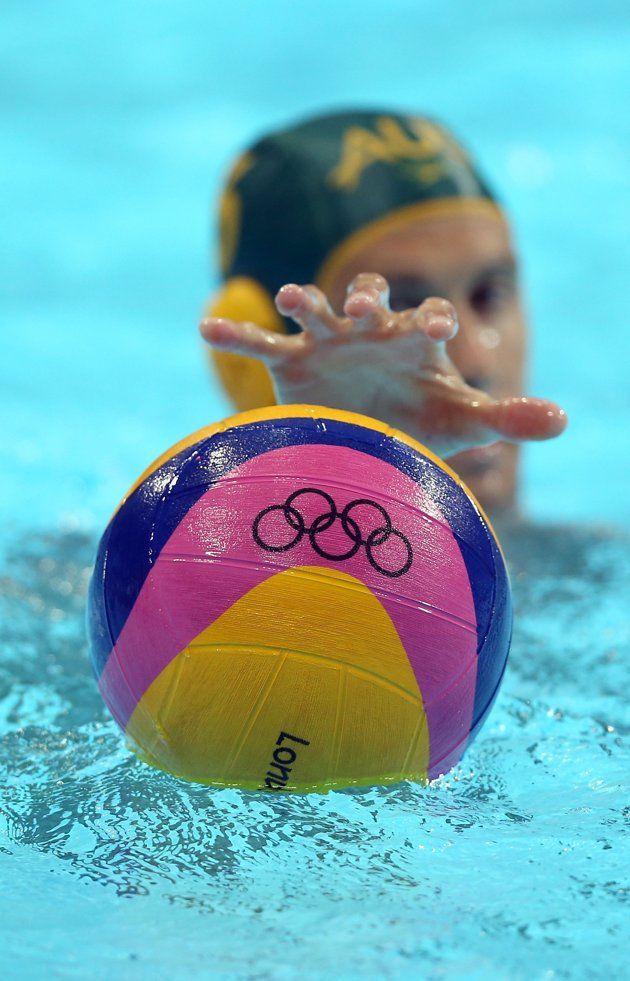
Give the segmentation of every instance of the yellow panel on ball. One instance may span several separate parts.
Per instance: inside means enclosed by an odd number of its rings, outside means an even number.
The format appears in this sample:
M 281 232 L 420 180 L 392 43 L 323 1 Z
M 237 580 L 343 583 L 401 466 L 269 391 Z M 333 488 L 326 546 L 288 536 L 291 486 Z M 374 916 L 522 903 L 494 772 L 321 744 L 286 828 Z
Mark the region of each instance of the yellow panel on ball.
M 194 639 L 154 680 L 130 719 L 126 732 L 146 761 L 190 780 L 259 789 L 311 790 L 427 777 L 428 731 L 419 688 L 406 653 L 388 614 L 373 593 L 357 579 L 335 569 L 296 567 L 276 575 L 255 587 Z

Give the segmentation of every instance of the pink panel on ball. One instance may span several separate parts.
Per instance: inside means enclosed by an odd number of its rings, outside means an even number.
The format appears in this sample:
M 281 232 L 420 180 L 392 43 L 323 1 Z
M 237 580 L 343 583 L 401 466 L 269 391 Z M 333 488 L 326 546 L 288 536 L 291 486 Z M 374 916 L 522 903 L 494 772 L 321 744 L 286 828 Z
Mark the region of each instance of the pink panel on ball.
M 336 568 L 364 582 L 379 599 L 397 629 L 422 693 L 431 739 L 431 777 L 460 759 L 471 726 L 476 676 L 476 616 L 465 564 L 447 521 L 425 489 L 387 463 L 348 447 L 310 445 L 281 448 L 259 456 L 232 470 L 193 505 L 162 550 L 145 583 L 100 679 L 101 693 L 120 724 L 125 726 L 139 699 L 158 674 L 196 636 L 244 594 L 271 575 L 297 565 Z M 341 563 L 317 555 L 307 534 L 287 551 L 264 551 L 255 541 L 252 529 L 257 515 L 271 505 L 284 503 L 290 494 L 303 487 L 315 487 L 332 496 L 339 513 L 353 500 L 366 497 L 385 508 L 395 529 L 408 538 L 414 553 L 408 572 L 397 578 L 386 577 L 369 563 L 365 546 Z M 347 552 L 352 543 L 338 518 L 316 538 L 320 548 L 333 555 Z M 258 524 L 259 538 L 276 535 L 276 545 L 296 536 L 279 510 L 263 517 Z M 383 567 L 402 564 L 408 554 L 401 539 L 394 536 L 372 552 Z M 376 511 L 362 507 L 351 511 L 365 537 L 378 523 Z M 294 505 L 302 509 L 309 524 L 315 516 L 320 498 L 304 497 Z M 319 513 L 328 510 L 322 498 Z

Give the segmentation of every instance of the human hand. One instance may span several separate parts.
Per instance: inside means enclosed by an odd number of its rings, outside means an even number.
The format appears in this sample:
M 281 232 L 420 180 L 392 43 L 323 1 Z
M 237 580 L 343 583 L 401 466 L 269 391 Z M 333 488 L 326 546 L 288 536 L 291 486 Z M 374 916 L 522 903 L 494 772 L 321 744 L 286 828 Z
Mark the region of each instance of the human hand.
M 467 449 L 503 440 L 514 442 L 548 439 L 562 433 L 567 423 L 566 413 L 554 403 L 543 399 L 520 396 L 498 400 L 468 385 L 447 355 L 446 344 L 459 330 L 455 309 L 447 300 L 431 297 L 418 307 L 396 312 L 390 310 L 388 282 L 378 273 L 361 273 L 349 285 L 343 316 L 336 315 L 323 292 L 313 285 L 285 284 L 274 298 L 279 313 L 291 317 L 302 329 L 302 333 L 288 336 L 268 332 L 252 322 L 238 322 L 222 318 L 208 318 L 199 326 L 203 337 L 216 349 L 260 358 L 271 372 L 279 404 L 308 403 L 367 414 L 409 434 L 443 458 Z

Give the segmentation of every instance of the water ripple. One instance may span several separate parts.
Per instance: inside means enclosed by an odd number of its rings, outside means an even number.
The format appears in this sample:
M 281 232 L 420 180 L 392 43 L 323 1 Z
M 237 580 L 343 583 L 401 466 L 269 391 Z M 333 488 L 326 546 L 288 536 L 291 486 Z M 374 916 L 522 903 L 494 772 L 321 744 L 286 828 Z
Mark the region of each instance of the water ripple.
M 516 624 L 513 648 L 503 690 L 486 727 L 459 767 L 425 788 L 410 784 L 306 796 L 272 796 L 191 785 L 146 767 L 127 751 L 121 735 L 101 703 L 88 663 L 84 627 L 85 592 L 96 543 L 84 536 L 42 537 L 8 551 L 3 564 L 0 679 L 0 851 L 6 864 L 14 857 L 37 884 L 33 904 L 62 876 L 64 895 L 72 896 L 72 880 L 109 897 L 147 904 L 157 937 L 174 918 L 201 944 L 195 923 L 203 924 L 203 950 L 216 959 L 217 976 L 277 977 L 329 973 L 353 951 L 352 976 L 363 970 L 385 976 L 444 976 L 488 977 L 499 963 L 509 977 L 575 976 L 567 966 L 577 949 L 585 962 L 613 967 L 622 950 L 622 909 L 628 897 L 621 870 L 627 866 L 627 755 L 624 749 L 628 728 L 628 542 L 611 532 L 523 526 L 505 539 L 515 594 Z M 126 940 L 130 962 L 147 957 Z M 228 938 L 245 930 L 249 941 L 235 946 Z M 169 953 L 162 951 L 159 970 L 167 970 Z M 282 965 L 273 950 L 281 936 Z

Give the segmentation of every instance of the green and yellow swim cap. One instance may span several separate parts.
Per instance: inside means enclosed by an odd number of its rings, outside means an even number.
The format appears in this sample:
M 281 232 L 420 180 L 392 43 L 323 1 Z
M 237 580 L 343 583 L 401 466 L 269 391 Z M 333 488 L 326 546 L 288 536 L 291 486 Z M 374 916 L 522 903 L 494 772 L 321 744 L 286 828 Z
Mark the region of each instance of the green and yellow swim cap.
M 272 299 L 286 282 L 315 283 L 326 291 L 337 264 L 356 241 L 393 218 L 448 213 L 454 206 L 497 211 L 496 198 L 464 149 L 444 127 L 431 119 L 381 110 L 346 110 L 311 117 L 265 136 L 240 155 L 231 168 L 219 205 L 221 287 L 209 311 L 212 315 L 251 320 L 270 330 L 293 333 L 300 329 L 290 319 L 279 316 Z M 213 360 L 226 390 L 240 411 L 276 402 L 269 374 L 259 362 L 240 356 L 213 352 Z

